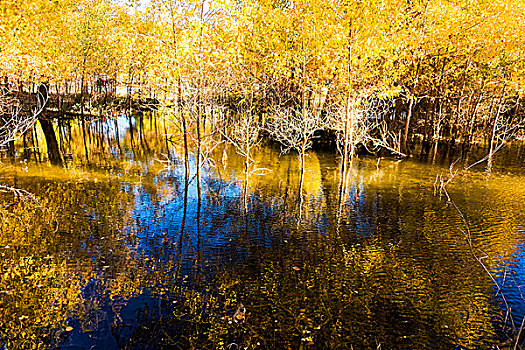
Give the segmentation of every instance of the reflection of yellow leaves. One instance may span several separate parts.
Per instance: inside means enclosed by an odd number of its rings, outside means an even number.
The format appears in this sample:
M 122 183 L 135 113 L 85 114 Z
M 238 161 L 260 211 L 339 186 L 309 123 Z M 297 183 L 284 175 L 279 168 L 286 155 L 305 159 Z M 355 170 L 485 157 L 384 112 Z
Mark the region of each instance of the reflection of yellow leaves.
M 273 195 L 287 191 L 297 192 L 300 187 L 301 172 L 300 171 L 300 161 L 297 154 L 293 153 L 282 155 L 276 150 L 272 148 L 258 148 L 252 150 L 252 157 L 255 161 L 249 181 L 249 185 L 250 189 L 255 190 L 266 195 Z M 315 153 L 310 153 L 306 155 L 305 164 L 305 170 L 303 186 L 303 192 L 307 197 L 315 198 L 319 196 L 322 189 L 321 168 L 319 160 Z M 238 181 L 245 181 L 244 166 L 244 158 L 237 155 L 233 149 L 229 149 L 227 167 L 235 171 Z M 216 155 L 223 157 L 221 153 Z M 220 162 L 220 158 L 215 161 Z
M 68 315 L 74 312 L 78 304 L 80 291 L 83 284 L 79 281 L 73 282 L 68 276 L 68 268 L 62 264 L 49 263 L 49 259 L 41 259 L 34 256 L 6 259 L 0 261 L 0 268 L 7 272 L 1 275 L 0 289 L 13 292 L 3 293 L 3 306 L 0 310 L 0 320 L 7 321 L 0 329 L 2 338 L 7 336 L 9 340 L 7 344 L 7 348 L 23 348 L 27 341 L 34 343 L 39 343 L 39 339 L 50 335 L 46 329 L 52 329 L 60 325 Z

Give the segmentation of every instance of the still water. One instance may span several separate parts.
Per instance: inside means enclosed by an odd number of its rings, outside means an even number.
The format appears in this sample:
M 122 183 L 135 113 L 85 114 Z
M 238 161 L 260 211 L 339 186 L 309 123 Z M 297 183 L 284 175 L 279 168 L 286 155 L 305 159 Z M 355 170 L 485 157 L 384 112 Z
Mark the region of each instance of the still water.
M 137 130 L 138 123 L 121 118 L 90 126 L 88 137 L 75 125 L 67 125 L 59 134 L 66 161 L 63 167 L 52 166 L 33 154 L 28 162 L 4 159 L 0 173 L 1 183 L 27 192 L 0 192 L 0 349 L 52 348 L 61 349 L 379 349 L 467 349 L 514 348 L 525 310 L 522 290 L 525 286 L 525 176 L 521 157 L 487 175 L 482 168 L 457 176 L 447 188 L 452 202 L 435 187 L 436 176 L 449 174 L 448 163 L 433 165 L 413 160 L 362 158 L 355 160 L 344 178 L 337 157 L 332 152 L 309 152 L 303 187 L 297 155 L 283 155 L 273 146 L 255 149 L 249 175 L 241 158 L 230 148 L 221 144 L 211 154 L 198 180 L 195 157 L 190 157 L 189 179 L 185 175 L 179 138 L 172 136 L 168 126 L 149 120 Z

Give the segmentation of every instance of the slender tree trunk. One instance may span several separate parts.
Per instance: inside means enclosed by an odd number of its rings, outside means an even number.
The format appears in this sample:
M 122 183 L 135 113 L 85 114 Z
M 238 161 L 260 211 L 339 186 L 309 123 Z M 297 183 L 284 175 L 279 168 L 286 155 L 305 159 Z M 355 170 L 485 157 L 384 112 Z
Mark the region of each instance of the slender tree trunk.
M 495 144 L 497 132 L 497 127 L 505 98 L 506 92 L 506 87 L 504 87 L 502 93 L 502 95 L 498 103 L 498 109 L 493 123 L 489 150 L 487 161 L 487 173 L 491 173 L 493 165 L 493 158 L 495 151 Z
M 435 123 L 434 129 L 433 144 L 433 148 L 432 163 L 435 164 L 436 160 L 441 131 L 442 113 L 442 103 L 440 103 L 439 110 L 439 112 L 437 120 Z
M 343 171 L 346 171 L 349 158 L 353 159 L 355 152 L 355 113 L 352 113 L 351 108 L 351 101 L 352 67 L 352 36 L 353 38 L 352 26 L 353 22 L 351 18 L 349 22 L 347 45 L 348 53 L 347 60 L 348 60 L 347 65 L 348 89 L 346 99 L 344 130 L 343 161 Z
M 412 116 L 415 98 L 411 97 L 410 97 L 406 121 L 401 145 L 402 153 L 407 154 L 409 154 L 408 146 L 407 146 L 409 130 L 410 130 L 410 124 Z
M 197 117 L 197 180 L 199 201 L 201 197 L 201 181 L 202 143 L 201 122 L 202 112 L 203 114 L 202 105 L 203 69 L 202 65 L 203 37 L 204 13 L 204 5 L 206 1 L 202 0 L 200 8 L 200 21 L 199 48 L 198 75 Z
M 189 178 L 189 156 L 188 135 L 187 122 L 186 117 L 183 111 L 182 92 L 182 84 L 180 75 L 179 73 L 178 82 L 178 94 L 177 92 L 178 98 L 178 108 L 179 118 L 182 122 L 184 157 L 185 170 L 186 178 Z

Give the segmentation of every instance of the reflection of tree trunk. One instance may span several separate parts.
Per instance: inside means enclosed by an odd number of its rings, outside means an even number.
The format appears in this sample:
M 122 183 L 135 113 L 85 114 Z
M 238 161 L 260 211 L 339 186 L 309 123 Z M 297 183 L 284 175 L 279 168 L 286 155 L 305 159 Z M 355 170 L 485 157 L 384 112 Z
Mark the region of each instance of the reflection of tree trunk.
M 135 151 L 134 147 L 134 132 L 133 128 L 132 117 L 131 113 L 128 113 L 129 128 L 130 132 L 130 143 L 134 154 Z
M 183 205 L 183 214 L 181 222 L 181 227 L 179 239 L 178 250 L 179 258 L 177 264 L 175 276 L 177 279 L 180 275 L 180 272 L 183 258 L 183 254 L 182 250 L 185 236 L 186 220 L 187 216 L 188 198 L 189 177 L 185 176 L 184 194 Z
M 304 178 L 305 170 L 305 153 L 304 146 L 301 151 L 300 158 L 301 163 L 300 176 L 299 197 L 299 218 L 301 221 L 302 217 L 302 210 L 304 198 L 303 195 Z
M 45 107 L 43 107 L 42 112 L 38 118 L 44 134 L 46 141 L 48 152 L 48 156 L 51 163 L 58 165 L 62 165 L 62 160 L 58 143 L 52 122 L 44 116 Z M 41 84 L 38 89 L 38 97 L 40 105 L 44 105 L 47 100 L 49 88 L 46 84 Z
M 86 133 L 86 128 L 84 119 L 81 115 L 81 120 L 83 139 L 84 147 L 86 159 L 87 163 L 89 163 L 89 153 L 87 144 Z
M 43 116 L 38 118 L 44 134 L 46 141 L 48 152 L 48 156 L 51 163 L 57 165 L 62 165 L 62 160 L 55 132 L 53 127 L 53 123 L 48 119 L 43 117 Z
M 7 143 L 7 155 L 10 157 L 14 157 L 15 155 L 15 147 L 14 140 L 12 140 Z
M 348 185 L 348 178 L 350 170 L 352 167 L 352 160 L 348 166 L 343 165 L 341 168 L 341 176 L 339 192 L 338 197 L 338 203 L 336 219 L 337 219 L 337 229 L 338 231 L 340 226 L 343 208 L 347 197 Z
M 145 154 L 149 153 L 150 151 L 149 146 L 145 137 L 144 138 L 145 133 L 144 124 L 143 120 L 144 116 L 142 112 L 139 118 L 139 132 L 138 130 L 139 138 L 140 142 Z
M 248 150 L 246 154 L 245 163 L 245 170 L 244 168 L 245 174 L 245 180 L 243 192 L 243 204 L 245 215 L 247 214 L 247 204 L 248 192 L 250 175 L 249 168 L 249 147 Z
M 185 227 L 186 220 L 187 214 L 188 199 L 189 179 L 188 177 L 185 177 L 184 193 L 183 206 L 183 214 L 181 222 L 181 228 L 179 244 L 179 252 L 181 252 L 182 247 L 182 243 L 184 239 Z
M 63 121 L 59 118 L 57 119 L 58 137 L 59 149 L 61 153 L 62 154 L 66 154 L 67 152 L 66 153 L 65 142 L 66 144 Z
M 201 215 L 202 197 L 202 193 L 200 181 L 201 181 L 200 176 L 200 171 L 199 172 L 198 179 L 198 188 L 197 211 L 196 215 L 197 233 L 197 240 L 196 253 L 197 275 L 197 283 L 201 282 L 202 255 L 201 248 Z
M 35 150 L 35 153 L 38 153 L 38 162 L 42 162 L 39 143 L 37 132 L 35 127 L 33 127 L 31 136 L 32 138 L 33 149 Z M 36 154 L 35 156 L 35 162 L 36 160 Z
M 120 142 L 119 130 L 118 121 L 118 115 L 116 115 L 114 119 L 115 137 L 116 137 L 117 145 L 119 149 L 119 153 L 122 154 L 122 148 Z
M 105 152 L 105 146 L 104 148 L 105 140 L 105 135 L 104 133 L 105 123 L 102 118 L 103 117 L 99 116 L 98 125 L 98 131 L 100 142 L 100 148 L 103 153 Z
M 31 158 L 32 150 L 35 148 L 30 145 L 30 137 L 32 140 L 32 130 L 27 130 L 25 134 L 24 132 L 23 139 L 24 151 L 23 155 L 24 159 L 30 160 L 29 159 Z
M 243 192 L 243 213 L 244 229 L 244 233 L 245 237 L 248 237 L 248 229 L 249 225 L 248 218 L 248 193 L 250 177 L 249 166 L 249 159 L 250 161 L 249 154 L 249 147 L 250 146 L 246 145 L 247 149 L 245 156 L 245 162 L 244 166 L 245 178 Z
M 166 117 L 163 118 L 164 139 L 163 137 L 164 144 L 166 148 L 166 153 L 169 160 L 170 157 L 170 152 L 169 141 L 168 136 L 169 138 L 166 122 Z
M 300 182 L 299 195 L 299 220 L 302 220 L 302 211 L 304 199 L 303 194 L 304 173 L 304 168 L 302 169 L 301 170 Z

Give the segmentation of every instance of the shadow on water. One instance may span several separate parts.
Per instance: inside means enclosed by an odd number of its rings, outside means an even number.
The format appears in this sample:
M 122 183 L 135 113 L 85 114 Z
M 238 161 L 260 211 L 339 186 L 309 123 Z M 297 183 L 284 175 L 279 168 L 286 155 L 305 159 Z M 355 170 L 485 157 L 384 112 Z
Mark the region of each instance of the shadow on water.
M 254 151 L 255 167 L 269 170 L 260 175 L 244 176 L 244 161 L 227 147 L 219 149 L 202 170 L 202 191 L 199 195 L 195 156 L 190 159 L 189 179 L 185 174 L 181 142 L 172 126 L 154 118 L 141 120 L 121 116 L 105 120 L 68 124 L 59 138 L 66 165 L 58 168 L 39 161 L 45 152 L 27 162 L 6 162 L 0 175 L 2 182 L 35 194 L 35 198 L 9 193 L 0 195 L 1 216 L 0 337 L 4 348 L 31 348 L 33 344 L 62 349 L 244 348 L 248 347 L 312 349 L 345 348 L 440 348 L 477 349 L 514 346 L 510 321 L 501 298 L 503 291 L 518 327 L 525 312 L 520 286 L 525 285 L 524 263 L 525 177 L 515 169 L 495 172 L 491 177 L 473 171 L 457 179 L 448 190 L 468 221 L 476 249 L 482 249 L 490 257 L 484 261 L 503 290 L 499 292 L 482 267 L 474 261 L 461 230 L 463 224 L 448 201 L 435 195 L 433 184 L 437 173 L 447 173 L 448 164 L 431 165 L 410 161 L 359 159 L 343 177 L 335 156 L 321 152 L 308 154 L 303 185 L 296 155 L 283 155 L 269 146 Z

